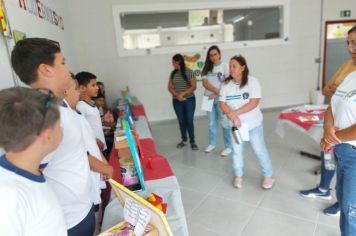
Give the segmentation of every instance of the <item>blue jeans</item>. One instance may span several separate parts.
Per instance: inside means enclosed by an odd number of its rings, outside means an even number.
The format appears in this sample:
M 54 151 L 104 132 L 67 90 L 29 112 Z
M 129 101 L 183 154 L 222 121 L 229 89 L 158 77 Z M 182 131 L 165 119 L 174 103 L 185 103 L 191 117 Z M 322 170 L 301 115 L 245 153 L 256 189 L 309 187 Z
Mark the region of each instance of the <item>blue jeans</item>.
M 188 98 L 181 102 L 177 99 L 173 99 L 173 105 L 176 115 L 178 119 L 181 136 L 182 141 L 186 142 L 187 140 L 187 132 L 188 130 L 190 144 L 194 144 L 195 143 L 194 130 L 194 115 L 196 104 L 195 96 L 190 98 Z
M 272 166 L 268 151 L 267 150 L 264 139 L 263 124 L 249 131 L 250 141 L 252 148 L 258 160 L 261 167 L 261 175 L 265 177 L 272 176 L 273 172 L 272 170 Z M 243 154 L 244 152 L 244 146 L 246 142 L 240 143 L 242 144 L 237 144 L 233 138 L 231 130 L 230 133 L 232 142 L 233 152 L 232 161 L 233 159 L 233 168 L 235 176 L 243 176 L 244 158 Z
M 216 146 L 217 142 L 217 127 L 219 119 L 221 116 L 221 111 L 219 105 L 219 101 L 216 99 L 213 104 L 212 111 L 208 112 L 209 120 L 209 144 L 215 146 Z M 231 134 L 231 129 L 222 127 L 223 133 L 224 144 L 225 148 L 232 148 L 231 139 L 230 132 Z
M 319 188 L 324 190 L 328 190 L 330 187 L 331 182 L 335 172 L 335 170 L 328 170 L 325 168 L 324 159 L 324 152 L 321 152 L 321 156 L 320 154 L 321 160 L 321 176 Z
M 336 172 L 337 178 L 336 194 L 339 202 L 340 208 L 340 224 L 341 236 L 352 236 L 356 235 L 356 147 L 346 143 L 342 143 L 335 146 L 334 149 L 335 155 L 337 159 L 337 168 Z

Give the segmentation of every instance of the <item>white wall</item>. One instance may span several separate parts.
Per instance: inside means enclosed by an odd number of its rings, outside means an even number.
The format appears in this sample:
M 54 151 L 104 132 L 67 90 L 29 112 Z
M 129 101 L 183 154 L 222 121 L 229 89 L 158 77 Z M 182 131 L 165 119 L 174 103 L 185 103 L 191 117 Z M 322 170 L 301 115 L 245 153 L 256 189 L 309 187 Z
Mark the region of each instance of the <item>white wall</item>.
M 170 119 L 175 117 L 171 103 L 171 97 L 166 88 L 169 74 L 172 69 L 171 64 L 171 54 L 159 55 L 118 57 L 117 52 L 112 11 L 112 5 L 139 4 L 147 4 L 147 0 L 114 0 L 106 1 L 84 0 L 70 1 L 69 16 L 72 29 L 72 42 L 77 61 L 75 71 L 88 70 L 96 74 L 100 80 L 105 83 L 111 101 L 120 96 L 120 89 L 128 85 L 133 93 L 142 101 L 145 106 L 150 121 Z M 251 73 L 259 79 L 262 85 L 263 93 L 262 107 L 274 107 L 305 103 L 309 102 L 310 91 L 317 88 L 319 65 L 313 61 L 319 57 L 321 0 L 316 1 L 304 0 L 291 0 L 291 11 L 290 40 L 287 45 L 250 48 L 222 51 L 223 59 L 227 60 L 235 54 L 242 53 L 247 58 Z M 338 10 L 340 1 L 326 0 L 325 9 L 327 17 L 333 17 L 339 14 Z M 205 114 L 199 110 L 203 88 L 198 82 L 197 99 L 198 103 L 196 111 L 197 115 Z M 150 4 L 155 4 L 171 2 L 191 2 L 187 1 L 175 1 L 151 0 Z M 204 3 L 211 0 L 199 0 L 204 8 Z M 200 52 L 205 58 L 205 52 Z M 350 5 L 353 0 L 347 1 Z
M 6 40 L 1 32 L 0 33 L 0 89 L 2 89 L 14 86 L 15 84 L 14 82 L 10 64 L 8 48 L 6 46 Z M 1 155 L 1 151 L 0 149 L 0 153 Z
M 58 15 L 62 16 L 64 21 L 64 31 L 59 27 L 54 25 L 47 21 L 36 16 L 21 8 L 20 9 L 19 1 L 6 0 L 4 1 L 8 16 L 10 24 L 12 30 L 17 30 L 26 33 L 26 37 L 43 37 L 51 39 L 56 41 L 60 43 L 61 49 L 66 57 L 66 61 L 71 65 L 75 62 L 73 59 L 70 41 L 69 37 L 69 33 L 70 23 L 69 22 L 67 0 L 41 0 L 40 2 L 52 9 L 56 11 Z M 8 56 L 1 50 L 6 46 L 2 44 L 0 50 L 1 48 L 0 61 L 0 67 L 2 62 L 9 62 Z M 11 73 L 10 63 L 6 63 L 6 69 L 10 75 Z M 7 41 L 11 44 L 9 45 L 10 49 L 15 45 L 12 39 Z M 11 86 L 15 84 L 9 82 L 7 85 Z M 1 78 L 1 87 L 3 87 L 3 81 Z

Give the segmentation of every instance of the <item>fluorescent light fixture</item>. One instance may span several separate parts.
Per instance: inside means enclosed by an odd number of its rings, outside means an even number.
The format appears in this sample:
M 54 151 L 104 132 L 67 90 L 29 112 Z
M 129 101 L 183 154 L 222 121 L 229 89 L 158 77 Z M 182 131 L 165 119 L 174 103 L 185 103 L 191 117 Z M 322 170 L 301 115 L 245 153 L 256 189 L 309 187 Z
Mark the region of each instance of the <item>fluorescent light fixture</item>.
M 241 21 L 245 19 L 245 17 L 243 16 L 240 16 L 236 17 L 234 20 L 233 18 L 233 22 L 234 24 Z

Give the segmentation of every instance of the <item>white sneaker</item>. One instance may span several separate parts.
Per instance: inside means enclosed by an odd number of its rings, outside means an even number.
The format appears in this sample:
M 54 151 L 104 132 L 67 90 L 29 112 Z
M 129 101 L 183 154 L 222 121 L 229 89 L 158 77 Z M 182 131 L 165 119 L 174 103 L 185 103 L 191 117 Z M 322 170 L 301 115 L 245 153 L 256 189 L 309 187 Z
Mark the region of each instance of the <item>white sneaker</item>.
M 211 145 L 209 145 L 205 150 L 206 153 L 210 153 L 211 151 L 215 149 L 215 146 Z
M 221 153 L 220 155 L 224 157 L 225 157 L 229 156 L 232 152 L 232 149 L 230 148 L 225 148 Z

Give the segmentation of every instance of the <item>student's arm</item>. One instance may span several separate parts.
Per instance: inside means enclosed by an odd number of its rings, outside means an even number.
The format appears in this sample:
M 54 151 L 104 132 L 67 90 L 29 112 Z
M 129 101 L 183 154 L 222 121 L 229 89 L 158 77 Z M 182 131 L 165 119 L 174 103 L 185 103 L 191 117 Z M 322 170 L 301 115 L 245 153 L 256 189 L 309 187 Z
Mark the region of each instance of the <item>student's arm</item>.
M 345 129 L 341 129 L 336 131 L 335 133 L 338 138 L 342 141 L 349 141 L 356 140 L 356 124 L 353 125 Z
M 96 137 L 96 142 L 101 152 L 102 150 L 103 152 L 104 147 L 104 143 L 100 140 L 97 138 Z
M 245 104 L 241 107 L 233 111 L 230 111 L 233 113 L 238 116 L 239 115 L 246 113 L 252 110 L 257 107 L 260 101 L 260 98 L 251 98 L 249 102 Z
M 337 83 L 335 83 L 338 77 L 340 76 L 342 68 L 345 66 L 343 64 L 332 77 L 324 87 L 322 90 L 322 93 L 325 97 L 330 99 L 335 92 L 339 84 Z
M 195 91 L 196 89 L 196 78 L 194 77 L 193 76 L 190 80 L 190 87 L 184 91 L 179 94 L 180 96 L 184 97 L 189 94 Z
M 97 159 L 89 154 L 88 158 L 89 162 L 89 165 L 91 170 L 102 174 L 106 179 L 112 178 L 114 173 L 113 168 L 111 165 L 106 164 L 103 162 Z
M 209 83 L 208 79 L 203 79 L 202 83 L 204 88 L 212 92 L 217 95 L 218 95 L 220 90 L 221 89 L 217 88 L 211 84 Z
M 334 118 L 333 118 L 331 106 L 329 105 L 325 113 L 324 118 L 324 123 L 323 127 L 324 131 L 323 137 L 320 144 L 322 149 L 325 150 L 330 148 L 336 144 L 340 143 L 341 142 L 339 138 L 336 135 L 337 127 L 334 126 Z
M 168 86 L 168 91 L 171 93 L 173 97 L 176 97 L 180 94 L 176 92 L 174 88 L 173 83 L 171 79 L 169 79 Z
M 228 119 L 232 121 L 235 127 L 239 127 L 241 126 L 241 122 L 238 116 L 236 116 L 232 111 L 231 113 L 231 109 L 225 102 L 221 101 L 219 102 L 220 108 L 223 112 L 228 118 Z

